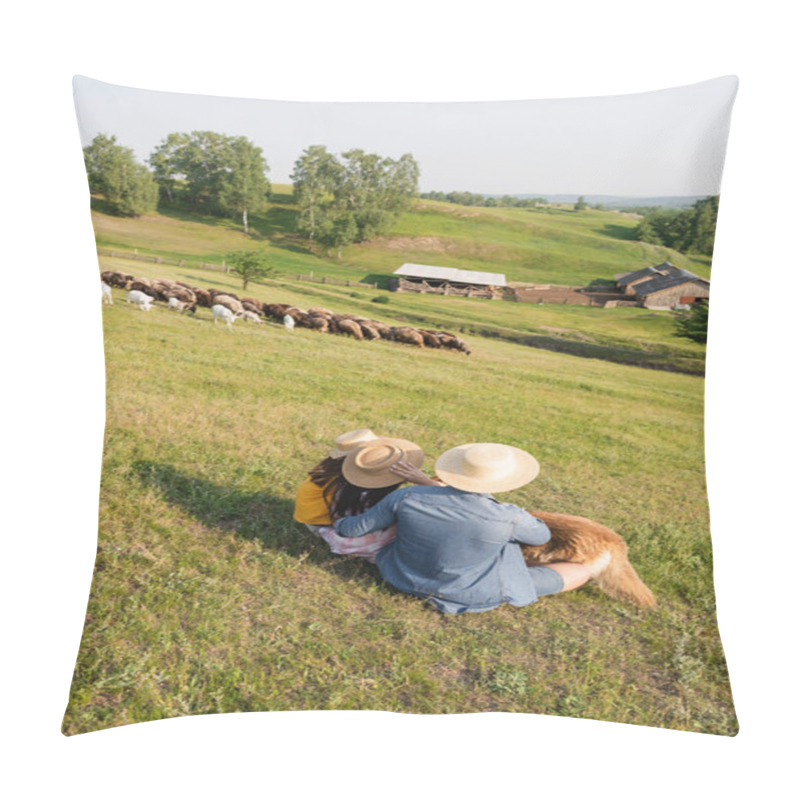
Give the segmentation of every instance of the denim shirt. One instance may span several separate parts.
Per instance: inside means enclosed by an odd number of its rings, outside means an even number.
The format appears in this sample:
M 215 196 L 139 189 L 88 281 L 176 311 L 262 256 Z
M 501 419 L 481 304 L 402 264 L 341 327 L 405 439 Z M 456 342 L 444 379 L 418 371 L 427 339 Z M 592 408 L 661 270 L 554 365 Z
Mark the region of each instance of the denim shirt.
M 428 599 L 441 611 L 452 614 L 490 610 L 505 602 L 520 607 L 536 601 L 537 595 L 518 543 L 537 545 L 547 543 L 551 534 L 545 524 L 518 506 L 499 502 L 490 495 L 466 492 L 447 486 L 409 486 L 392 492 L 363 514 L 339 519 L 334 523 L 337 533 L 345 537 L 356 537 L 393 524 L 397 525 L 397 538 L 377 554 L 376 562 L 384 580 L 401 590 Z

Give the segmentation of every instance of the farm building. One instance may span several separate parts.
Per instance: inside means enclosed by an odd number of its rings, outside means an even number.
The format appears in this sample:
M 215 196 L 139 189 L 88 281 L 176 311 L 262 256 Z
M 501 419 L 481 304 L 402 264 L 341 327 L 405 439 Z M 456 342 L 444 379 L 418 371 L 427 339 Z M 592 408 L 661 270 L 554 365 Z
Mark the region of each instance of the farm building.
M 668 261 L 654 267 L 649 267 L 619 276 L 616 285 L 627 295 L 636 298 L 642 306 L 653 309 L 670 309 L 680 305 L 692 304 L 698 300 L 707 300 L 710 295 L 710 282 L 688 271 L 676 267 Z
M 391 291 L 443 294 L 495 299 L 501 296 L 500 288 L 507 286 L 504 274 L 464 270 L 455 268 L 407 263 L 394 271 L 393 277 L 389 278 L 388 286 Z

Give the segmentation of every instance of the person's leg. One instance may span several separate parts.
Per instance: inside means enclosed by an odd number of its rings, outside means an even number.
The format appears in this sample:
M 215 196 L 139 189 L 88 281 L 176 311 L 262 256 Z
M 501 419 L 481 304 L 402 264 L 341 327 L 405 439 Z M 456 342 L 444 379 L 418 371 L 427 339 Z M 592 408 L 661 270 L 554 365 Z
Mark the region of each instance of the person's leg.
M 556 562 L 547 564 L 547 567 L 555 571 L 562 577 L 564 584 L 561 592 L 572 590 L 583 585 L 592 577 L 590 569 L 586 566 L 582 564 L 573 562 Z
M 571 562 L 556 562 L 543 565 L 528 566 L 528 571 L 532 579 L 538 596 L 544 596 L 571 590 L 583 585 L 592 577 L 591 570 L 583 564 Z

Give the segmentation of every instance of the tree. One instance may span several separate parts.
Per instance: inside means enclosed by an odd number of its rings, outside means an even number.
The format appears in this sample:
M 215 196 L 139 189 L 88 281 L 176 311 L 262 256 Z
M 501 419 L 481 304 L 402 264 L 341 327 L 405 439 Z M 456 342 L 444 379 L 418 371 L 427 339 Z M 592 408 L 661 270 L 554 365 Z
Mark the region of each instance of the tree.
M 581 211 L 587 208 L 588 205 L 585 200 L 584 196 L 580 196 L 577 201 L 574 205 L 574 211 Z
M 242 278 L 243 284 L 242 289 L 246 290 L 249 282 L 255 280 L 262 279 L 274 273 L 274 268 L 268 264 L 265 255 L 256 251 L 249 250 L 231 252 L 226 256 L 226 260 L 230 265 L 232 270 Z
M 708 319 L 708 309 L 709 307 L 707 302 L 698 301 L 693 304 L 691 310 L 684 315 L 678 318 L 676 325 L 676 335 L 704 344 L 707 342 Z
M 362 242 L 374 237 L 387 234 L 401 212 L 408 207 L 416 195 L 419 176 L 419 167 L 411 154 L 405 154 L 396 160 L 354 149 L 343 153 L 340 161 L 321 146 L 308 147 L 296 164 L 292 175 L 295 197 L 299 207 L 298 230 L 308 235 L 309 249 L 315 239 L 329 249 L 337 248 L 340 255 L 343 246 L 352 242 Z
M 326 210 L 332 206 L 336 199 L 335 190 L 342 167 L 333 155 L 328 152 L 325 146 L 315 145 L 307 148 L 296 162 L 291 177 L 295 201 L 300 209 L 297 229 L 308 236 L 308 248 L 311 250 L 318 226 L 324 217 Z
M 695 252 L 706 255 L 713 255 L 713 250 L 719 203 L 719 196 L 712 196 L 696 202 L 693 207 L 694 213 L 692 221 L 689 249 Z
M 228 148 L 226 174 L 220 190 L 219 201 L 224 211 L 237 215 L 241 214 L 244 234 L 249 233 L 248 222 L 248 211 L 260 211 L 270 193 L 271 187 L 265 175 L 268 169 L 261 150 L 244 137 L 234 137 L 227 142 Z
M 341 258 L 342 248 L 346 245 L 356 240 L 358 233 L 358 228 L 354 217 L 346 212 L 321 218 L 318 228 L 318 241 L 330 250 L 337 249 L 337 258 Z
M 112 213 L 121 216 L 138 216 L 156 209 L 158 198 L 158 188 L 152 175 L 146 167 L 136 161 L 132 150 L 116 144 L 116 137 L 98 134 L 88 146 L 83 149 L 90 192 L 103 195 Z
M 151 155 L 149 161 L 162 192 L 162 198 L 169 203 L 185 202 L 195 211 L 204 210 L 212 214 L 242 217 L 244 232 L 248 232 L 248 212 L 258 210 L 269 196 L 270 186 L 265 174 L 269 169 L 261 150 L 244 137 L 234 137 L 210 131 L 195 131 L 191 133 L 171 133 Z

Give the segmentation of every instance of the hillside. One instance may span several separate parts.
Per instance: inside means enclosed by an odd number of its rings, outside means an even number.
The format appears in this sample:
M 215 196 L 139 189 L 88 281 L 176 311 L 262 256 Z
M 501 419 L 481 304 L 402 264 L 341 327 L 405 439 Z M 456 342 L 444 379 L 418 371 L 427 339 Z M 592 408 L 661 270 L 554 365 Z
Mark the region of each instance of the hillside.
M 705 346 L 676 337 L 673 314 L 638 308 L 603 309 L 586 307 L 529 304 L 454 297 L 394 293 L 299 280 L 300 276 L 384 285 L 388 275 L 405 261 L 505 272 L 509 280 L 581 284 L 668 259 L 701 274 L 709 274 L 708 259 L 692 260 L 665 248 L 647 245 L 623 238 L 630 235 L 637 220 L 614 212 L 469 208 L 426 200 L 401 217 L 392 236 L 345 248 L 341 261 L 311 253 L 293 230 L 295 210 L 289 193 L 276 191 L 273 204 L 262 214 L 253 216 L 251 235 L 244 235 L 235 221 L 171 211 L 135 219 L 123 219 L 92 210 L 99 248 L 111 248 L 120 256 L 149 254 L 176 262 L 159 264 L 101 255 L 101 266 L 151 278 L 168 278 L 199 286 L 223 286 L 237 293 L 242 287 L 235 275 L 202 268 L 203 262 L 220 267 L 227 252 L 256 247 L 267 254 L 278 275 L 248 289 L 248 293 L 272 302 L 290 302 L 302 308 L 322 304 L 342 313 L 356 313 L 395 325 L 399 323 L 455 330 L 468 337 L 498 338 L 540 348 L 628 364 L 704 374 Z M 387 302 L 383 306 L 369 302 L 379 295 Z
M 187 714 L 303 709 L 377 709 L 409 713 L 519 712 L 557 714 L 731 735 L 737 728 L 716 624 L 702 450 L 703 382 L 690 376 L 630 368 L 486 339 L 470 356 L 296 330 L 289 334 L 278 324 L 219 326 L 202 307 L 194 316 L 171 313 L 161 303 L 146 314 L 124 302 L 125 290 L 114 289 L 115 304 L 103 307 L 108 392 L 97 563 L 64 732 L 71 733 Z M 546 597 L 529 607 L 449 618 L 382 582 L 374 565 L 333 554 L 292 519 L 295 488 L 338 433 L 360 427 L 417 441 L 427 454 L 426 471 L 443 450 L 463 441 L 509 441 L 535 454 L 543 467 L 539 479 L 502 498 L 523 506 L 588 515 L 617 529 L 630 546 L 630 559 L 659 600 L 651 613 L 611 599 L 592 585 L 564 596 Z M 261 296 L 297 298 L 296 288 L 278 284 L 253 288 Z M 206 274 L 224 286 L 231 276 Z M 518 306 L 485 301 L 485 309 Z
M 251 233 L 246 237 L 235 221 L 165 209 L 160 213 L 136 219 L 123 219 L 102 213 L 99 202 L 92 215 L 99 246 L 148 252 L 171 257 L 195 257 L 220 262 L 227 251 L 252 247 L 264 248 L 280 273 L 324 275 L 348 280 L 366 280 L 385 286 L 386 277 L 407 261 L 505 273 L 508 281 L 580 285 L 668 260 L 707 278 L 710 272 L 710 258 L 688 257 L 669 249 L 631 240 L 638 218 L 611 211 L 553 209 L 476 208 L 420 199 L 411 210 L 402 215 L 390 236 L 345 247 L 340 260 L 322 253 L 310 253 L 303 238 L 294 233 L 296 211 L 289 186 L 277 185 L 270 206 L 263 213 L 250 215 Z

